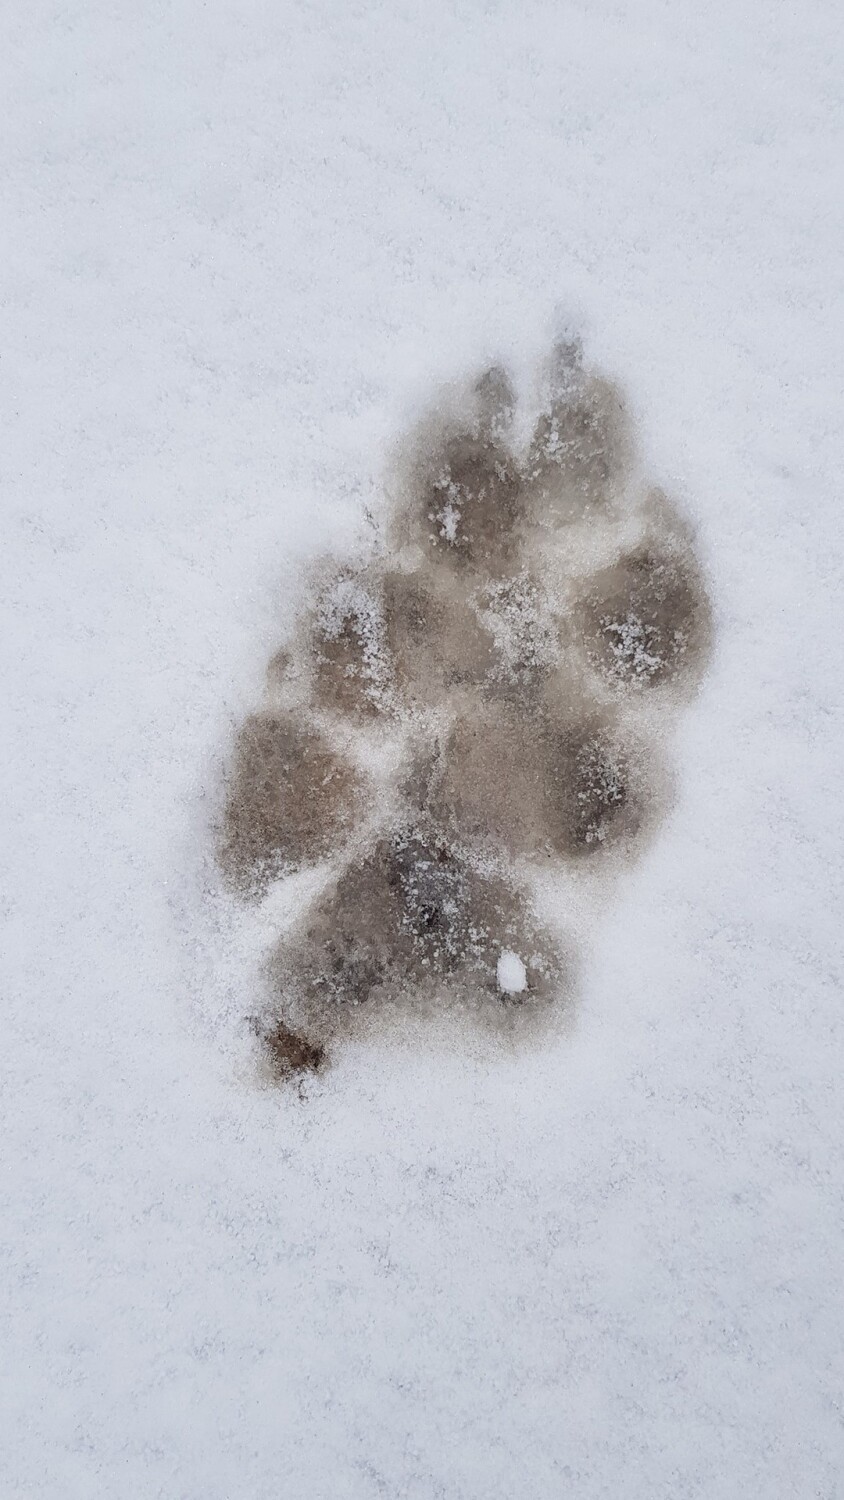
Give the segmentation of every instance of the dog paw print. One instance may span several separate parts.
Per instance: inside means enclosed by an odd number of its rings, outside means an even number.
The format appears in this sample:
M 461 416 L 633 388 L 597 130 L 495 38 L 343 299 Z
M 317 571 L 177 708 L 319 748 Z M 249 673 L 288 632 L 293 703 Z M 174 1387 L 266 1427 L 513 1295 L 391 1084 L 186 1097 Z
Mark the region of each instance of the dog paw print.
M 540 1031 L 550 1016 L 570 1008 L 576 988 L 576 943 L 538 913 L 537 889 L 548 881 L 587 880 L 604 894 L 646 845 L 670 803 L 671 774 L 661 751 L 668 727 L 703 677 L 711 641 L 711 608 L 691 535 L 673 503 L 640 472 L 633 425 L 619 387 L 586 364 L 579 343 L 557 343 L 542 375 L 538 410 L 526 422 L 507 372 L 496 366 L 448 397 L 407 437 L 390 474 L 384 524 L 377 544 L 361 564 L 324 564 L 308 586 L 294 636 L 269 665 L 265 703 L 242 724 L 234 747 L 216 845 L 222 874 L 237 899 L 258 903 L 287 875 L 310 868 L 319 875 L 315 894 L 277 939 L 265 962 L 263 1004 L 253 1022 L 276 1077 L 319 1071 L 343 1037 L 448 1009 L 466 1023 L 509 1038 Z

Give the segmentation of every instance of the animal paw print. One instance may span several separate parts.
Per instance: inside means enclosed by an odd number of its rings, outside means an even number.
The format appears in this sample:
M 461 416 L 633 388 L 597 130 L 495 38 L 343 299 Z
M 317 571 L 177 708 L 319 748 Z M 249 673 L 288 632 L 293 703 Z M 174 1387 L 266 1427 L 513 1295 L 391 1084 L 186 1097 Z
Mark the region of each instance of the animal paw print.
M 517 399 L 507 373 L 494 367 L 442 404 L 408 437 L 393 471 L 383 534 L 371 556 L 359 566 L 325 566 L 311 582 L 293 640 L 270 664 L 265 705 L 244 723 L 237 737 L 218 838 L 218 858 L 228 885 L 243 901 L 261 901 L 276 881 L 311 866 L 322 870 L 322 884 L 265 963 L 266 1004 L 254 1024 L 273 1072 L 280 1077 L 318 1070 L 342 1036 L 445 1008 L 504 1037 L 531 1033 L 570 1004 L 575 990 L 575 945 L 537 915 L 536 886 L 549 876 L 606 884 L 641 851 L 669 805 L 670 779 L 659 749 L 670 721 L 701 680 L 711 642 L 711 609 L 690 533 L 667 496 L 647 484 L 639 470 L 632 424 L 619 387 L 585 364 L 580 343 L 557 343 L 543 373 L 541 408 L 521 440 Z

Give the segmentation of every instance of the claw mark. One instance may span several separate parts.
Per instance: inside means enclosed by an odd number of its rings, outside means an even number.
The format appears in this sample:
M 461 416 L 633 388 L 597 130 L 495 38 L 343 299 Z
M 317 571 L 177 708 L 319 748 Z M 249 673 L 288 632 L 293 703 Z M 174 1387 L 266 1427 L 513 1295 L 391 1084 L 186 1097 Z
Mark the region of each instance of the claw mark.
M 581 346 L 572 343 L 558 345 L 553 356 L 550 399 L 538 419 L 525 466 L 525 477 L 536 523 L 557 526 L 582 518 L 584 512 L 606 510 L 621 498 L 633 455 L 632 435 L 625 403 L 617 385 L 583 368 Z

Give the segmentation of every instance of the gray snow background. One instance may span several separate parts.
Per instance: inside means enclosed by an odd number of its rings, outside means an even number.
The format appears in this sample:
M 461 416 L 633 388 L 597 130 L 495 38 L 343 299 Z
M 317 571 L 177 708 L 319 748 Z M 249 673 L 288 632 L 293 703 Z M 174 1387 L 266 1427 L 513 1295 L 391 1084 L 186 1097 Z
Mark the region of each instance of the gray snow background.
M 844 1245 L 842 1241 L 842 473 L 844 469 L 844 18 L 837 0 L 525 3 L 161 0 L 121 7 L 106 0 L 7 0 L 0 24 L 2 655 L 2 1494 L 34 1500 L 545 1500 L 844 1496 Z M 622 884 L 596 932 L 574 1035 L 551 1050 L 498 1063 L 416 1049 L 351 1048 L 307 1097 L 257 1089 L 237 1047 L 250 967 L 207 893 L 207 826 L 233 725 L 257 702 L 265 663 L 294 615 L 301 566 L 358 535 L 394 442 L 440 382 L 502 354 L 529 371 L 560 308 L 585 327 L 589 352 L 627 387 L 651 469 L 693 516 L 718 615 L 717 657 L 674 745 L 682 796 L 651 852 Z

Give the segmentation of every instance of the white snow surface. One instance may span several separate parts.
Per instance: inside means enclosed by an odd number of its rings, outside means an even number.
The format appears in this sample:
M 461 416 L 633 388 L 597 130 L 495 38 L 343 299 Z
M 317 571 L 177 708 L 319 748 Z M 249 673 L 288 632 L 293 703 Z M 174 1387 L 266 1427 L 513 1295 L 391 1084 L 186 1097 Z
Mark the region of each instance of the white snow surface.
M 527 979 L 525 966 L 519 955 L 510 950 L 504 950 L 500 955 L 497 966 L 497 981 L 502 991 L 511 994 L 517 994 L 523 992 L 526 987 Z
M 842 12 L 837 0 L 675 1 L 207 1 L 7 0 L 0 23 L 3 291 L 0 307 L 3 536 L 3 1082 L 1 1494 L 31 1500 L 349 1500 L 730 1499 L 749 1495 L 833 1499 L 844 1494 L 841 1003 L 842 245 Z M 390 448 L 441 383 L 503 353 L 528 373 L 560 311 L 585 326 L 590 355 L 626 383 L 652 470 L 693 516 L 719 615 L 717 657 L 675 743 L 680 789 L 676 811 L 599 922 L 572 1036 L 508 1060 L 361 1042 L 303 1092 L 260 1089 L 236 1039 L 268 914 L 240 938 L 213 902 L 207 833 L 234 724 L 257 703 L 265 663 L 293 620 L 301 569 L 328 546 L 342 555 L 374 512 Z

